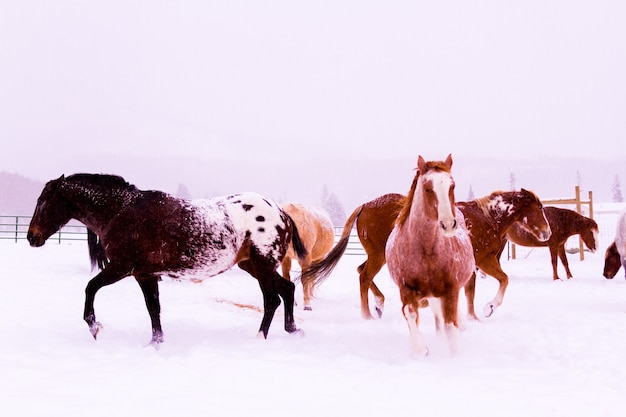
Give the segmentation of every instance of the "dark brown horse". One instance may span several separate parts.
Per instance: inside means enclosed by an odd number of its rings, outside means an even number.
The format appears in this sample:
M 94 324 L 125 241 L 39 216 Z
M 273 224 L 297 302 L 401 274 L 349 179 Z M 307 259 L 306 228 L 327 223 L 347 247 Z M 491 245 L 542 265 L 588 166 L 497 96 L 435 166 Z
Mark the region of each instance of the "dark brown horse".
M 530 247 L 548 247 L 550 251 L 554 281 L 559 279 L 557 268 L 557 257 L 560 259 L 565 269 L 566 273 L 568 279 L 573 277 L 569 267 L 565 249 L 565 243 L 569 237 L 578 234 L 591 252 L 595 252 L 597 248 L 597 236 L 599 232 L 598 225 L 594 220 L 584 216 L 572 210 L 562 208 L 547 206 L 544 211 L 552 232 L 550 238 L 546 241 L 542 241 L 536 238 L 533 234 L 528 232 L 524 227 L 516 223 L 508 230 L 506 237 L 508 240 L 518 245 Z M 503 241 L 502 249 L 504 249 L 507 240 Z
M 474 260 L 472 246 L 463 216 L 454 204 L 454 180 L 451 174 L 452 159 L 450 155 L 445 161 L 427 162 L 420 156 L 418 160 L 418 170 L 388 240 L 386 247 L 386 257 L 390 276 L 399 287 L 403 313 L 409 328 L 412 353 L 420 358 L 429 353 L 419 329 L 419 309 L 425 300 L 432 309 L 438 328 L 442 322 L 448 339 L 451 354 L 456 352 L 456 336 L 459 325 L 458 309 L 460 292 L 472 275 L 474 268 Z
M 301 258 L 306 255 L 295 226 L 290 218 L 279 206 L 257 194 L 250 193 L 238 194 L 207 200 L 183 200 L 158 191 L 141 191 L 118 176 L 82 174 L 67 177 L 63 176 L 46 184 L 38 200 L 27 234 L 28 242 L 34 247 L 42 246 L 49 237 L 72 218 L 80 221 L 99 237 L 106 254 L 91 253 L 98 259 L 106 259 L 102 271 L 89 281 L 86 290 L 84 317 L 95 339 L 101 327 L 94 313 L 94 301 L 97 290 L 131 275 L 135 277 L 143 293 L 152 324 L 152 344 L 160 344 L 163 340 L 160 318 L 158 283 L 161 274 L 178 278 L 189 277 L 200 279 L 220 274 L 236 264 L 258 280 L 263 294 L 264 312 L 258 335 L 266 337 L 275 312 L 283 298 L 285 329 L 289 333 L 298 331 L 293 317 L 294 284 L 282 278 L 277 270 L 291 242 Z
M 501 268 L 499 258 L 501 243 L 509 227 L 518 220 L 540 239 L 547 239 L 550 235 L 550 228 L 542 209 L 542 203 L 533 192 L 522 189 L 521 191 L 495 192 L 488 196 L 468 202 L 456 202 L 457 207 L 463 212 L 472 241 L 476 263 L 479 268 L 499 281 L 499 288 L 496 297 L 484 307 L 485 315 L 490 316 L 502 302 L 508 283 L 508 277 Z M 315 263 L 302 275 L 303 281 L 314 280 L 316 285 L 321 284 L 336 266 L 346 249 L 349 241 L 351 230 L 356 223 L 357 233 L 367 257 L 366 261 L 358 267 L 360 286 L 361 314 L 364 319 L 373 319 L 369 306 L 368 292 L 371 290 L 374 296 L 377 315 L 381 318 L 384 306 L 384 296 L 373 281 L 376 275 L 385 264 L 385 248 L 395 220 L 403 205 L 405 197 L 400 194 L 386 194 L 356 208 L 346 221 L 342 234 L 336 245 L 323 260 Z M 474 308 L 475 277 L 473 277 L 465 288 L 468 301 L 468 313 L 470 318 L 477 319 Z

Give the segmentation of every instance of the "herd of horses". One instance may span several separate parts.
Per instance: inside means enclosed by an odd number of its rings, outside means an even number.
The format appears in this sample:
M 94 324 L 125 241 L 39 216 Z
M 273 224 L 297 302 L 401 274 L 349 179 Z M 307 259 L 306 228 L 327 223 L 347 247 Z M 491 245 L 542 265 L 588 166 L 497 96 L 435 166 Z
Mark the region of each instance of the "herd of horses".
M 465 291 L 468 318 L 478 320 L 474 307 L 476 275 L 480 272 L 498 279 L 499 287 L 495 297 L 483 307 L 484 316 L 490 316 L 503 303 L 509 276 L 501 269 L 500 258 L 507 240 L 523 246 L 547 246 L 550 250 L 554 280 L 558 279 L 557 258 L 563 263 L 568 278 L 572 277 L 566 258 L 565 243 L 570 236 L 580 235 L 589 250 L 597 250 L 598 226 L 595 221 L 571 210 L 543 206 L 537 195 L 529 190 L 494 192 L 487 196 L 466 202 L 455 202 L 451 155 L 443 161 L 426 161 L 420 156 L 408 195 L 386 194 L 359 206 L 350 215 L 336 244 L 332 222 L 323 210 L 292 203 L 280 205 L 258 194 L 244 193 L 203 200 L 183 200 L 159 191 L 142 191 L 117 175 L 77 174 L 48 181 L 39 197 L 27 234 L 30 246 L 39 247 L 72 218 L 87 226 L 90 259 L 101 271 L 87 283 L 83 317 L 95 339 L 102 326 L 96 319 L 94 302 L 97 290 L 132 275 L 142 290 L 152 326 L 151 345 L 163 342 L 158 285 L 161 276 L 199 280 L 222 273 L 236 265 L 258 280 L 263 298 L 263 315 L 258 336 L 266 338 L 274 315 L 282 300 L 284 311 L 284 329 L 290 333 L 300 332 L 294 322 L 295 284 L 290 275 L 293 261 L 299 262 L 305 309 L 310 311 L 314 290 L 327 279 L 344 254 L 354 226 L 367 258 L 358 268 L 362 318 L 373 319 L 369 304 L 369 292 L 373 294 L 376 316 L 382 317 L 385 297 L 373 280 L 386 263 L 389 274 L 399 289 L 403 315 L 408 323 L 411 352 L 420 358 L 429 353 L 419 329 L 419 309 L 429 306 L 433 313 L 437 329 L 444 328 L 451 352 L 455 351 L 457 330 L 462 326 L 463 313 L 458 310 L 460 291 Z M 621 215 L 616 239 L 606 252 L 604 276 L 611 279 L 624 263 L 626 251 L 626 215 Z

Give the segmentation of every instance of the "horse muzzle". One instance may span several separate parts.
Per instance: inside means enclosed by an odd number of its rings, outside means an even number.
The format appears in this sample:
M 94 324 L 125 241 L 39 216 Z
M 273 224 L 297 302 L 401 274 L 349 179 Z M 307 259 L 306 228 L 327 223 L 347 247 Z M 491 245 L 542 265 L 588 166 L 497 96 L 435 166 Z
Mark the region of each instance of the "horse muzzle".
M 606 279 L 613 279 L 615 277 L 616 273 L 608 272 L 604 272 L 603 275 Z
M 31 247 L 40 247 L 44 245 L 46 240 L 43 237 L 40 233 L 34 233 L 33 231 L 29 230 L 27 233 L 27 239 Z
M 551 229 L 546 230 L 548 231 L 540 231 L 538 235 L 538 238 L 541 242 L 545 242 L 549 240 L 551 236 Z
M 440 222 L 440 226 L 445 236 L 450 237 L 455 235 L 457 231 L 458 224 L 457 220 L 453 218 L 449 220 L 441 220 Z

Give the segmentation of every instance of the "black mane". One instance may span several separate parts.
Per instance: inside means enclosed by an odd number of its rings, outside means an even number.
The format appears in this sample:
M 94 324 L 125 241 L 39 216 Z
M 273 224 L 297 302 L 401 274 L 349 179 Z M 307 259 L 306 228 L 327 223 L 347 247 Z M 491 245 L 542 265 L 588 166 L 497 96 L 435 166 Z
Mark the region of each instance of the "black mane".
M 130 188 L 136 191 L 137 187 L 132 184 L 128 182 L 122 177 L 117 175 L 105 174 L 78 173 L 69 176 L 64 179 L 74 182 L 86 182 L 90 184 L 109 188 L 113 187 L 120 188 Z

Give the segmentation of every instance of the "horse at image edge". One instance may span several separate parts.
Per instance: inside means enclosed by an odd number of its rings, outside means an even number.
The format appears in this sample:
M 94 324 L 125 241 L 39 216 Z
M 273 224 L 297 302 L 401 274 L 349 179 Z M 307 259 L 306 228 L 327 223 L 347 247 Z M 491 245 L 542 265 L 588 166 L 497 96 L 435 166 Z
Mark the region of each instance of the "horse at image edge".
M 619 215 L 617 223 L 615 240 L 608 247 L 605 254 L 605 261 L 603 273 L 603 276 L 608 279 L 613 279 L 621 267 L 624 266 L 626 274 L 626 208 Z

